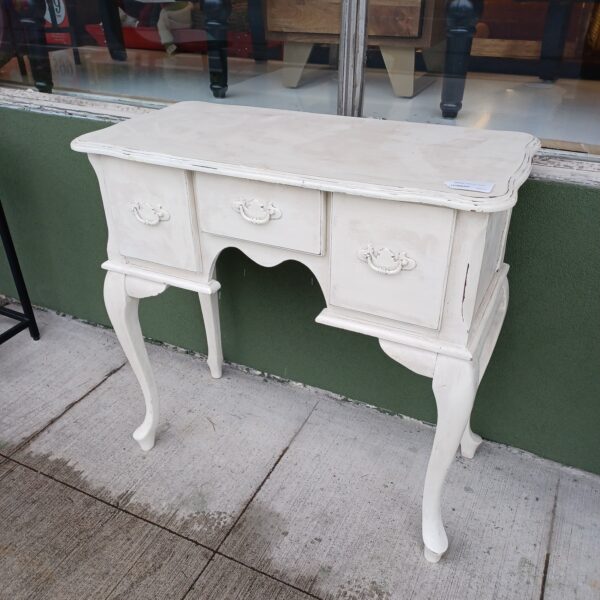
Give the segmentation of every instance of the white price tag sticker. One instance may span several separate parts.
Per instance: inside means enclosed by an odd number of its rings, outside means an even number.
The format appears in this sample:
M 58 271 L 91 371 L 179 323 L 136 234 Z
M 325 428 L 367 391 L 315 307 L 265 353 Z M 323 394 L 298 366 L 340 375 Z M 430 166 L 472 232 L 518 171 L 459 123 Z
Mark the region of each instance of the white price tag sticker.
M 487 193 L 491 192 L 494 186 L 494 182 L 479 181 L 457 180 L 452 180 L 444 182 L 446 186 L 452 189 L 480 192 Z

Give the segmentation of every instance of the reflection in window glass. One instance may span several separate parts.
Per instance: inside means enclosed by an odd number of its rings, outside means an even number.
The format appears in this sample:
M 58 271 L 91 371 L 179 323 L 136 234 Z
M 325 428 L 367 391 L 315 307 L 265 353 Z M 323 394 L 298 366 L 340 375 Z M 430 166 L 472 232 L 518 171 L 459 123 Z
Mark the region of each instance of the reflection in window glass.
M 600 152 L 600 2 L 565 0 L 369 0 L 369 41 L 364 110 L 365 116 L 421 122 L 453 124 L 483 128 L 526 131 L 541 137 L 545 146 Z
M 201 100 L 329 113 L 336 112 L 341 0 L 64 0 L 0 0 L 0 83 L 34 85 L 42 91 L 81 91 L 101 95 L 162 101 Z M 547 146 L 600 153 L 600 0 L 370 0 L 364 116 L 524 131 L 538 135 Z
M 337 99 L 337 50 L 339 38 L 339 22 L 324 36 L 313 38 L 311 20 L 320 16 L 300 9 L 296 0 L 218 0 L 157 2 L 152 0 L 0 0 L 0 83 L 33 85 L 45 92 L 71 90 L 103 95 L 164 101 L 199 100 L 334 113 Z

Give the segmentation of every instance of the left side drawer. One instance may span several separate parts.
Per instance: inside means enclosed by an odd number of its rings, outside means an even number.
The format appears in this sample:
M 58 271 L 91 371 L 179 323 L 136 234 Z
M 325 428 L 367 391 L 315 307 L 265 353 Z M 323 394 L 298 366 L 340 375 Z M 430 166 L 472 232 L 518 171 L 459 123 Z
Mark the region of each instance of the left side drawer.
M 118 249 L 123 256 L 190 271 L 202 271 L 190 174 L 182 170 L 102 156 L 101 167 L 105 208 L 109 222 L 112 226 L 112 234 L 116 236 Z

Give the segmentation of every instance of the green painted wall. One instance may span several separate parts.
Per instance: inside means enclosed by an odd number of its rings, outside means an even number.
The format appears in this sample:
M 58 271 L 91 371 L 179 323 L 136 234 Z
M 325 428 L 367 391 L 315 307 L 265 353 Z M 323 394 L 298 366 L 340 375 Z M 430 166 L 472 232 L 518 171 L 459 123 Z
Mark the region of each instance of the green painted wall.
M 511 299 L 506 323 L 479 392 L 472 427 L 488 439 L 502 442 L 600 474 L 600 190 L 530 181 L 522 189 L 519 203 L 514 211 L 507 252 L 510 270 Z M 96 179 L 86 157 L 69 150 L 69 141 L 78 135 L 107 125 L 103 123 L 2 109 L 0 113 L 0 192 L 34 303 L 99 323 L 108 324 L 102 301 L 102 273 L 99 266 L 105 255 L 106 229 Z M 233 249 L 220 256 L 217 275 L 222 284 L 221 307 L 225 359 L 330 390 L 391 411 L 434 422 L 435 406 L 429 380 L 409 372 L 384 355 L 376 340 L 315 324 L 313 320 L 324 305 L 322 293 L 306 268 L 291 261 L 269 270 L 258 266 Z M 146 336 L 202 352 L 206 349 L 197 298 L 192 293 L 170 289 L 162 296 L 142 302 L 142 326 Z M 14 296 L 6 267 L 0 255 L 0 291 Z

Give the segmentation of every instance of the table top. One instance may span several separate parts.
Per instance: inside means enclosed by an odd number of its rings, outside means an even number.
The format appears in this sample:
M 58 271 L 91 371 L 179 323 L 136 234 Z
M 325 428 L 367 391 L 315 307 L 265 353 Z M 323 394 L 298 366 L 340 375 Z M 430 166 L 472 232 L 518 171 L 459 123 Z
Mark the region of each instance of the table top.
M 459 127 L 340 116 L 199 102 L 182 102 L 79 137 L 72 142 L 72 148 L 78 151 L 191 170 L 336 192 L 429 204 L 480 212 L 493 212 L 507 209 L 515 203 L 518 188 L 529 175 L 532 157 L 541 145 L 536 138 L 525 133 L 472 129 Z

